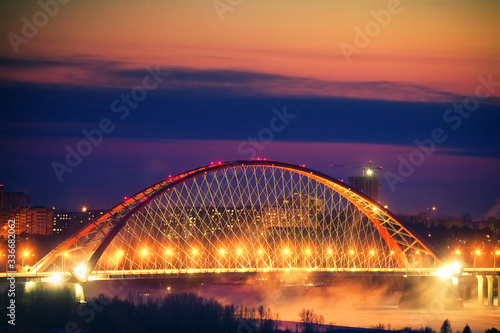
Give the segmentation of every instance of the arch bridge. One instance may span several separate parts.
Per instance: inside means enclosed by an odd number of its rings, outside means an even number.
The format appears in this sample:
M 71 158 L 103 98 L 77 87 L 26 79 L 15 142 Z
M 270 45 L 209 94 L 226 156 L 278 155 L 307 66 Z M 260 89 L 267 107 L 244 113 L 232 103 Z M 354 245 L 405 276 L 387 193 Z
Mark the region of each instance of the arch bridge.
M 313 271 L 392 272 L 429 274 L 435 270 L 439 260 L 429 247 L 382 206 L 338 180 L 305 167 L 282 162 L 263 160 L 219 162 L 170 177 L 127 198 L 98 219 L 88 224 L 49 253 L 29 270 L 29 274 L 41 276 L 56 273 L 70 273 L 80 282 L 112 275 L 127 275 L 138 276 L 162 274 L 219 273 L 234 272 Z

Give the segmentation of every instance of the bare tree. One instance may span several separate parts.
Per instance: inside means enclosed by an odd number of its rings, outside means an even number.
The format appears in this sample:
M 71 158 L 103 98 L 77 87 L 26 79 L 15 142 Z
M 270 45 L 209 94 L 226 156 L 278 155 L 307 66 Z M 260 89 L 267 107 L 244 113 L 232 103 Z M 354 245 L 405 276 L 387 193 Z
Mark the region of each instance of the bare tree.
M 303 332 L 315 332 L 319 331 L 320 325 L 323 325 L 325 321 L 323 316 L 318 314 L 314 313 L 314 309 L 307 309 L 303 308 L 299 313 L 299 316 L 303 324 Z

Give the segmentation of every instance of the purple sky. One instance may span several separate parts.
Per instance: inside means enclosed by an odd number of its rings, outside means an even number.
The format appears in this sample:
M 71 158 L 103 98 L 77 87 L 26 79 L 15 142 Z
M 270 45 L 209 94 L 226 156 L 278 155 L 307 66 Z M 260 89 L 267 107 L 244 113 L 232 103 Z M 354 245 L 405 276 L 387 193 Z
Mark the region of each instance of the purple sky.
M 217 161 L 251 158 L 249 140 L 274 128 L 270 142 L 260 146 L 257 156 L 304 165 L 343 180 L 361 169 L 330 168 L 329 164 L 366 165 L 369 160 L 380 166 L 381 200 L 393 212 L 416 213 L 435 205 L 439 213 L 458 216 L 468 211 L 475 218 L 500 215 L 500 135 L 500 45 L 497 39 L 499 2 L 488 1 L 401 2 L 399 11 L 369 0 L 356 3 L 315 1 L 246 1 L 222 14 L 208 1 L 183 1 L 104 2 L 90 1 L 64 4 L 33 32 L 23 26 L 44 15 L 38 2 L 0 3 L 0 91 L 1 118 L 0 125 L 0 181 L 7 191 L 24 191 L 32 195 L 33 204 L 64 209 L 105 208 L 168 176 Z M 82 132 L 97 129 L 100 125 L 109 129 L 77 166 L 67 167 L 66 148 L 75 149 L 86 138 Z M 436 148 L 428 156 L 418 151 L 417 142 L 434 138 Z M 370 33 L 369 43 L 361 43 L 359 33 L 378 23 L 380 30 Z M 272 119 L 285 108 L 290 115 L 283 126 Z M 404 159 L 418 165 L 407 175 L 400 165 Z M 392 10 L 391 18 L 382 27 L 375 18 Z M 54 162 L 72 169 L 56 176 Z M 346 56 L 346 44 L 356 48 L 355 52 Z

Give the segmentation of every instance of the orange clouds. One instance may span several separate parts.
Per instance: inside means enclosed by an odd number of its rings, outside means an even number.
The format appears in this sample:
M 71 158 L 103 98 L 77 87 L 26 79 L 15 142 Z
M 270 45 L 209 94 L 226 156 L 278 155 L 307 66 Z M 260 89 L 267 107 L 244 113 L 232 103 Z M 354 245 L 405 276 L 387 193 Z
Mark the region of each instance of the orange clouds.
M 29 43 L 22 45 L 19 55 L 14 55 L 8 41 L 3 40 L 1 56 L 22 58 L 37 57 L 48 58 L 87 55 L 103 60 L 117 60 L 137 68 L 150 64 L 159 64 L 166 67 L 233 69 L 339 82 L 399 82 L 419 85 L 466 96 L 476 77 L 490 73 L 499 77 L 500 48 L 495 35 L 500 25 L 494 14 L 500 7 L 497 2 L 444 1 L 437 3 L 430 1 L 409 2 L 395 0 L 376 2 L 366 0 L 354 3 L 338 1 L 260 1 L 244 1 L 223 13 L 223 21 L 211 2 L 201 1 L 188 2 L 180 1 L 159 2 L 109 1 L 70 2 L 62 7 Z M 392 3 L 398 3 L 400 9 L 378 33 L 370 38 L 370 43 L 351 56 L 352 62 L 348 63 L 339 46 L 343 42 L 354 45 L 356 27 L 364 31 L 368 23 L 374 20 L 373 13 L 389 9 Z M 60 68 L 50 74 L 33 72 L 4 74 L 4 79 L 35 82 L 65 82 L 82 79 L 81 74 L 69 69 Z M 0 5 L 12 15 L 6 15 L 2 28 L 6 32 L 21 33 L 22 17 L 30 18 L 40 8 L 35 4 L 31 6 Z

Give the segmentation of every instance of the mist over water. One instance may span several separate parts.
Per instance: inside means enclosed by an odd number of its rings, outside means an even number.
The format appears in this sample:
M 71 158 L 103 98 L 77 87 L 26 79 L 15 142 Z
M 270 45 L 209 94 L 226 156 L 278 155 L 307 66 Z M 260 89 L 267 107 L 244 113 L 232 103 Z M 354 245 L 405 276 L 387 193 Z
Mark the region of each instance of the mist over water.
M 216 299 L 223 303 L 250 306 L 263 305 L 270 308 L 274 312 L 279 312 L 281 319 L 285 321 L 299 321 L 298 312 L 304 308 L 312 309 L 325 317 L 325 323 L 341 326 L 366 327 L 377 326 L 382 323 L 386 328 L 401 329 L 407 327 L 416 329 L 428 326 L 438 332 L 445 319 L 449 319 L 454 330 L 462 331 L 467 323 L 474 332 L 483 332 L 486 328 L 500 327 L 500 310 L 486 307 L 479 308 L 474 301 L 465 302 L 463 310 L 450 311 L 441 306 L 440 295 L 430 295 L 431 302 L 427 308 L 416 310 L 402 310 L 397 308 L 402 292 L 404 278 L 390 277 L 383 283 L 365 278 L 349 279 L 340 279 L 328 285 L 302 284 L 271 283 L 260 283 L 250 280 L 241 285 L 218 285 L 210 284 L 202 286 L 198 292 L 202 296 Z
M 393 276 L 379 277 L 341 277 L 317 278 L 303 274 L 286 274 L 280 275 L 260 275 L 244 278 L 207 279 L 203 278 L 169 279 L 127 282 L 120 295 L 108 295 L 122 298 L 139 297 L 143 299 L 160 297 L 170 292 L 194 292 L 203 297 L 215 299 L 224 304 L 231 304 L 249 307 L 268 306 L 273 313 L 279 312 L 280 320 L 294 322 L 300 321 L 298 313 L 304 308 L 313 310 L 325 318 L 325 323 L 339 326 L 372 327 L 381 324 L 386 328 L 401 329 L 408 327 L 419 329 L 427 326 L 438 332 L 445 318 L 450 320 L 453 332 L 460 331 L 468 324 L 474 333 L 481 333 L 492 327 L 500 328 L 500 307 L 477 307 L 476 297 L 464 302 L 464 310 L 445 310 L 440 299 L 441 295 L 430 295 L 429 305 L 425 308 L 414 310 L 402 310 L 397 307 L 402 294 L 405 278 Z M 85 287 L 86 297 L 92 297 L 107 290 L 103 282 L 95 282 Z M 294 330 L 296 325 L 289 324 L 289 328 Z M 116 285 L 124 282 L 114 281 Z

